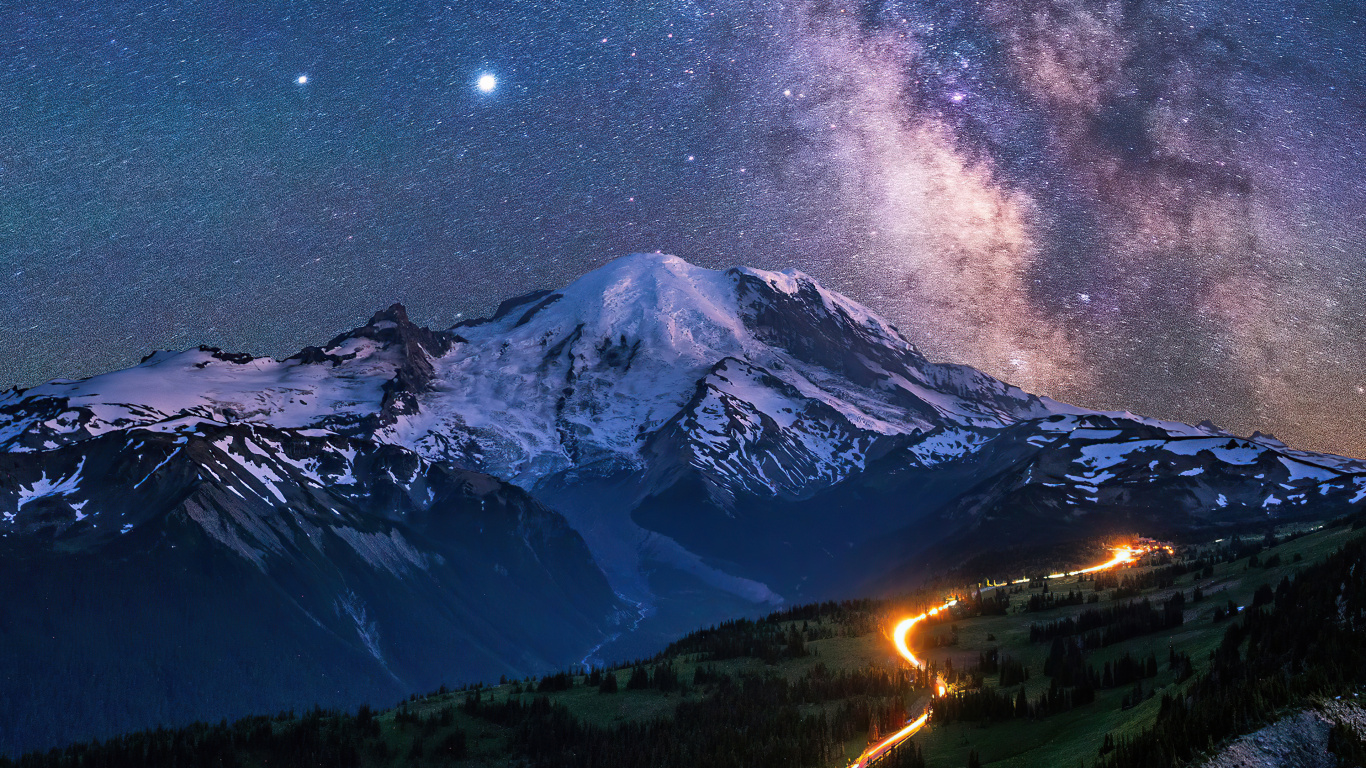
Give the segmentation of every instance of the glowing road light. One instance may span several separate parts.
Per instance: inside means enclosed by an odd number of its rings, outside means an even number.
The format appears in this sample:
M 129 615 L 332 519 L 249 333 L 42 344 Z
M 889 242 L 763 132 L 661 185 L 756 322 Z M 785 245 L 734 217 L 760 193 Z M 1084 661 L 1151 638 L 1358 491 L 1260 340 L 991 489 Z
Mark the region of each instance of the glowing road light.
M 1100 565 L 1078 571 L 1075 573 L 1089 573 L 1114 567 L 1131 562 L 1136 558 L 1137 553 L 1132 549 L 1128 547 L 1121 547 L 1114 550 L 1114 557 L 1109 561 Z
M 893 631 L 893 640 L 898 652 L 914 666 L 918 668 L 924 668 L 924 663 L 914 656 L 907 645 L 907 637 L 911 628 L 916 624 L 928 618 L 936 615 L 942 611 L 957 604 L 957 599 L 951 599 L 943 605 L 930 610 L 920 615 L 901 621 Z
M 1108 569 L 1134 561 L 1141 552 L 1130 547 L 1120 547 L 1113 550 L 1114 554 L 1111 560 L 1102 564 L 1079 570 L 1050 574 L 1044 578 L 1052 579 L 1075 575 L 1090 573 Z M 1030 582 L 1030 578 L 1026 577 L 1009 581 L 1008 584 L 1015 585 Z M 1164 547 L 1168 553 L 1172 553 L 1172 548 Z M 989 585 L 993 588 L 998 585 Z
M 476 86 L 479 91 L 483 93 L 491 93 L 496 89 L 498 82 L 496 77 L 490 73 L 483 73 L 478 78 L 476 82 Z
M 927 711 L 898 731 L 864 752 L 850 768 L 863 768 L 894 747 L 920 730 L 927 723 L 930 712 Z M 916 668 L 924 668 L 924 663 L 912 654 L 907 644 L 907 637 L 910 631 L 916 624 L 957 604 L 957 598 L 949 600 L 941 606 L 931 609 L 917 616 L 902 620 L 893 631 L 893 641 L 899 653 L 904 657 Z M 937 691 L 941 697 L 947 692 L 943 682 L 938 682 Z
M 942 605 L 916 616 L 901 620 L 893 630 L 892 639 L 897 650 L 914 668 L 924 669 L 926 664 L 912 653 L 907 642 L 910 631 L 915 625 L 956 605 L 959 601 L 955 598 L 947 601 Z M 881 742 L 865 751 L 849 768 L 864 768 L 901 742 L 918 732 L 927 722 L 930 713 L 928 709 L 924 714 Z M 1062 576 L 1094 572 L 1111 568 L 1133 561 L 1139 552 L 1129 547 L 1121 547 L 1115 549 L 1111 560 L 1096 566 L 1063 574 L 1053 574 L 1047 578 L 1057 578 Z M 942 680 L 936 680 L 936 689 L 939 697 L 946 696 L 947 688 Z M 1014 584 L 1028 582 L 1028 578 L 1008 582 Z M 995 588 L 992 584 L 988 589 Z
M 298 75 L 296 82 L 300 85 L 304 85 L 308 83 L 308 79 L 307 75 Z
M 1133 561 L 1137 555 L 1134 549 L 1127 547 L 1115 548 L 1113 558 L 1105 563 L 1081 570 L 1050 574 L 1047 578 L 1060 578 L 1071 575 L 1085 574 L 1108 569 Z
M 855 762 L 849 768 L 863 768 L 900 742 L 914 734 L 926 724 L 930 713 L 926 712 L 899 731 L 891 735 L 885 740 L 866 752 Z

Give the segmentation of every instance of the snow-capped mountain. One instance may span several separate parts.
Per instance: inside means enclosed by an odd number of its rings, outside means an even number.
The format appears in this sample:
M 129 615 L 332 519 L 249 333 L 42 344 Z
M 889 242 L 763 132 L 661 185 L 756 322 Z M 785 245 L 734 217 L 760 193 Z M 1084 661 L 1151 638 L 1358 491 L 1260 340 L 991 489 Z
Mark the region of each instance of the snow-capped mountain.
M 118 429 L 48 450 L 0 452 L 0 579 L 11 586 L 0 613 L 0 754 L 171 723 L 305 707 L 387 703 L 443 684 L 544 672 L 577 662 L 620 628 L 618 601 L 577 533 L 522 490 L 486 475 L 429 462 L 403 448 L 331 433 L 181 417 L 146 426 Z
M 152 355 L 136 367 L 80 381 L 56 381 L 0 397 L 0 451 L 40 458 L 116 434 L 155 430 L 192 418 L 206 424 L 261 427 L 408 450 L 431 465 L 465 468 L 508 479 L 566 517 L 583 538 L 617 593 L 648 612 L 679 616 L 677 630 L 746 606 L 821 595 L 890 573 L 902 573 L 932 548 L 941 555 L 986 528 L 1009 530 L 1012 541 L 1140 527 L 1153 533 L 1339 514 L 1366 499 L 1366 463 L 1293 450 L 1265 435 L 1239 439 L 1207 424 L 1195 426 L 1083 409 L 1029 394 L 966 366 L 931 363 L 886 320 L 798 272 L 702 269 L 672 256 L 638 254 L 615 261 L 565 287 L 504 301 L 492 317 L 434 331 L 413 325 L 399 305 L 378 314 L 364 326 L 282 361 L 205 349 Z M 14 488 L 14 499 L 54 494 L 65 478 L 47 474 Z M 29 502 L 9 508 L 0 493 L 0 530 L 27 526 Z
M 688 411 L 697 463 L 716 455 L 715 483 L 721 493 L 743 490 L 801 495 L 836 482 L 862 466 L 884 438 L 914 435 L 939 427 L 998 428 L 1022 419 L 1081 411 L 1025 393 L 966 367 L 930 364 L 883 319 L 799 274 L 740 269 L 717 273 L 668 256 L 636 255 L 615 261 L 560 291 L 536 293 L 503 303 L 494 317 L 435 332 L 413 326 L 400 306 L 377 315 L 364 327 L 282 361 L 203 349 L 154 355 L 133 368 L 77 382 L 56 381 L 0 399 L 0 449 L 39 450 L 109 432 L 190 414 L 225 422 L 255 422 L 286 428 L 325 428 L 409 447 L 429 459 L 472 466 L 529 487 L 560 471 L 644 466 L 642 448 L 652 434 Z M 794 466 L 777 470 L 764 460 L 746 461 L 706 434 L 753 440 L 772 423 L 786 436 Z M 732 415 L 751 424 L 743 433 L 721 427 Z

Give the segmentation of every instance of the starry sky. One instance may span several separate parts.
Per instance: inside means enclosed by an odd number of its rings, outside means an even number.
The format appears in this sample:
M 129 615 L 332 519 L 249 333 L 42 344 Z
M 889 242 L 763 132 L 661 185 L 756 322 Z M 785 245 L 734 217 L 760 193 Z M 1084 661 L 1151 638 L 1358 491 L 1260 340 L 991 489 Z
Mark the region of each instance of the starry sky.
M 0 37 L 0 387 L 82 376 L 135 363 L 150 350 L 201 345 L 279 356 L 327 339 L 396 300 L 434 327 L 489 312 L 502 297 L 563 284 L 621 254 L 661 250 L 710 267 L 798 268 L 888 316 L 931 358 L 971 364 L 1029 390 L 1076 403 L 1274 434 L 1296 446 L 1366 456 L 1366 30 L 1361 0 L 582 0 L 463 0 L 459 2 L 72 2 L 9 7 Z

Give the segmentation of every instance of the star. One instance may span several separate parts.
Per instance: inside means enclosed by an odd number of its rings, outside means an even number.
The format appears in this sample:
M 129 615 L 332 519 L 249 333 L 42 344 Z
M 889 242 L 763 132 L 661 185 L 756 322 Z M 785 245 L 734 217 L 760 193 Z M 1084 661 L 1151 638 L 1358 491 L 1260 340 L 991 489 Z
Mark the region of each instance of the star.
M 40 325 L 41 339 L 0 331 L 0 389 L 135 364 L 151 346 L 213 341 L 238 349 L 291 351 L 350 326 L 400 295 L 429 316 L 478 315 L 532 283 L 561 286 L 622 250 L 662 247 L 702 266 L 728 268 L 762 253 L 771 267 L 796 267 L 833 283 L 903 327 L 937 359 L 968 364 L 1060 398 L 1275 433 L 1291 442 L 1366 456 L 1366 379 L 1351 364 L 1366 354 L 1366 333 L 1351 320 L 1366 314 L 1366 193 L 1351 182 L 1366 172 L 1366 137 L 1322 127 L 1350 123 L 1366 46 L 1342 44 L 1339 3 L 1302 3 L 1290 24 L 1268 2 L 1194 4 L 1237 55 L 1209 57 L 1201 31 L 1151 8 L 1123 20 L 1084 15 L 1041 24 L 1028 3 L 830 3 L 764 3 L 765 24 L 751 24 L 749 3 L 616 3 L 619 20 L 592 13 L 440 13 L 449 3 L 388 3 L 385 18 L 357 28 L 345 4 L 315 4 L 306 21 L 286 4 L 265 4 L 251 28 L 219 30 L 211 13 L 174 28 L 146 15 L 94 12 L 95 3 L 28 3 L 42 36 L 19 24 L 0 28 L 0 50 L 24 50 L 24 69 L 0 67 L 0 89 L 28 88 L 41 108 L 7 129 L 0 181 L 33 187 L 17 225 L 24 252 L 3 254 L 0 330 Z M 289 298 L 312 289 L 317 276 L 285 277 L 269 291 L 251 289 L 248 275 L 277 266 L 326 265 L 337 299 L 296 313 Z M 351 236 L 347 221 L 317 215 L 305 190 L 322 183 L 331 207 L 372 212 L 369 235 Z M 149 135 L 180 145 L 209 132 L 224 137 L 213 152 L 143 152 Z M 186 72 L 209 38 L 228 70 L 223 81 Z M 318 152 L 303 152 L 289 123 L 356 168 L 355 177 Z M 132 243 L 158 222 L 175 222 L 179 235 L 138 250 Z M 469 280 L 411 280 L 440 272 L 449 249 Z M 550 199 L 562 202 L 562 228 L 527 214 Z M 274 216 L 238 209 L 243 182 Z M 101 96 L 93 115 L 84 90 L 63 87 L 89 77 Z M 95 237 L 83 220 L 107 209 L 109 233 Z M 618 222 L 610 208 L 635 195 L 627 210 L 645 226 Z M 105 267 L 79 271 L 67 256 L 78 250 Z M 116 179 L 89 158 L 126 158 Z M 216 319 L 222 335 L 204 336 L 199 318 Z M 555 102 L 570 95 L 592 99 L 589 108 Z M 326 66 L 323 84 L 298 66 Z M 344 244 L 314 265 L 323 242 Z M 851 14 L 855 4 L 902 11 Z M 97 314 L 61 312 L 67 300 Z M 48 138 L 70 151 L 42 154 Z M 88 131 L 93 119 L 122 129 Z

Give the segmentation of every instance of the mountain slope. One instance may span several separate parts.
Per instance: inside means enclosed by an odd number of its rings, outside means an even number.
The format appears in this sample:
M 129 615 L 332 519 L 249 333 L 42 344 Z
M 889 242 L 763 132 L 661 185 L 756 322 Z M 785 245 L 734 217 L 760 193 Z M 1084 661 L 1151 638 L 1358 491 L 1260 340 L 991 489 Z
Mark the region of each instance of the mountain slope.
M 153 355 L 137 367 L 78 382 L 58 381 L 0 397 L 0 448 L 15 453 L 60 451 L 108 435 L 188 417 L 332 434 L 411 451 L 426 461 L 505 477 L 563 515 L 584 540 L 616 591 L 666 635 L 742 610 L 912 577 L 932 561 L 951 562 L 998 542 L 1016 544 L 1135 528 L 1180 531 L 1334 515 L 1366 499 L 1366 463 L 1293 450 L 1269 437 L 1235 438 L 1207 424 L 1193 426 L 1079 408 L 1032 395 L 968 367 L 929 362 L 884 319 L 798 272 L 702 269 L 670 256 L 637 254 L 608 264 L 565 287 L 504 301 L 492 317 L 437 331 L 416 327 L 396 305 L 363 326 L 281 361 L 205 349 Z
M 134 368 L 78 382 L 56 381 L 0 398 L 0 448 L 33 450 L 190 413 L 223 421 L 250 421 L 284 427 L 328 428 L 410 447 L 430 459 L 456 460 L 527 485 L 560 470 L 640 464 L 639 449 L 646 436 L 672 418 L 693 396 L 700 379 L 729 357 L 787 385 L 786 397 L 751 405 L 782 410 L 793 397 L 830 407 L 819 422 L 865 435 L 909 435 L 944 423 L 987 428 L 1076 409 L 1032 396 L 966 367 L 931 364 L 882 319 L 802 275 L 739 268 L 722 273 L 692 266 L 674 257 L 635 255 L 610 264 L 562 291 L 505 302 L 494 317 L 439 333 L 415 327 L 400 306 L 379 314 L 361 328 L 282 362 L 204 348 L 180 354 L 158 353 Z M 838 478 L 861 465 L 861 455 L 813 456 L 814 463 Z M 775 490 L 801 493 L 812 483 L 795 477 Z M 805 450 L 819 454 L 826 447 L 811 441 Z
M 444 683 L 532 673 L 577 661 L 608 636 L 618 604 L 577 533 L 519 489 L 481 474 L 431 464 L 404 449 L 316 431 L 182 419 L 145 428 L 115 431 L 48 451 L 0 454 L 0 579 L 25 587 L 0 602 L 0 657 L 8 661 L 0 682 L 0 751 L 39 747 L 151 725 L 325 703 L 337 706 L 386 701 Z

